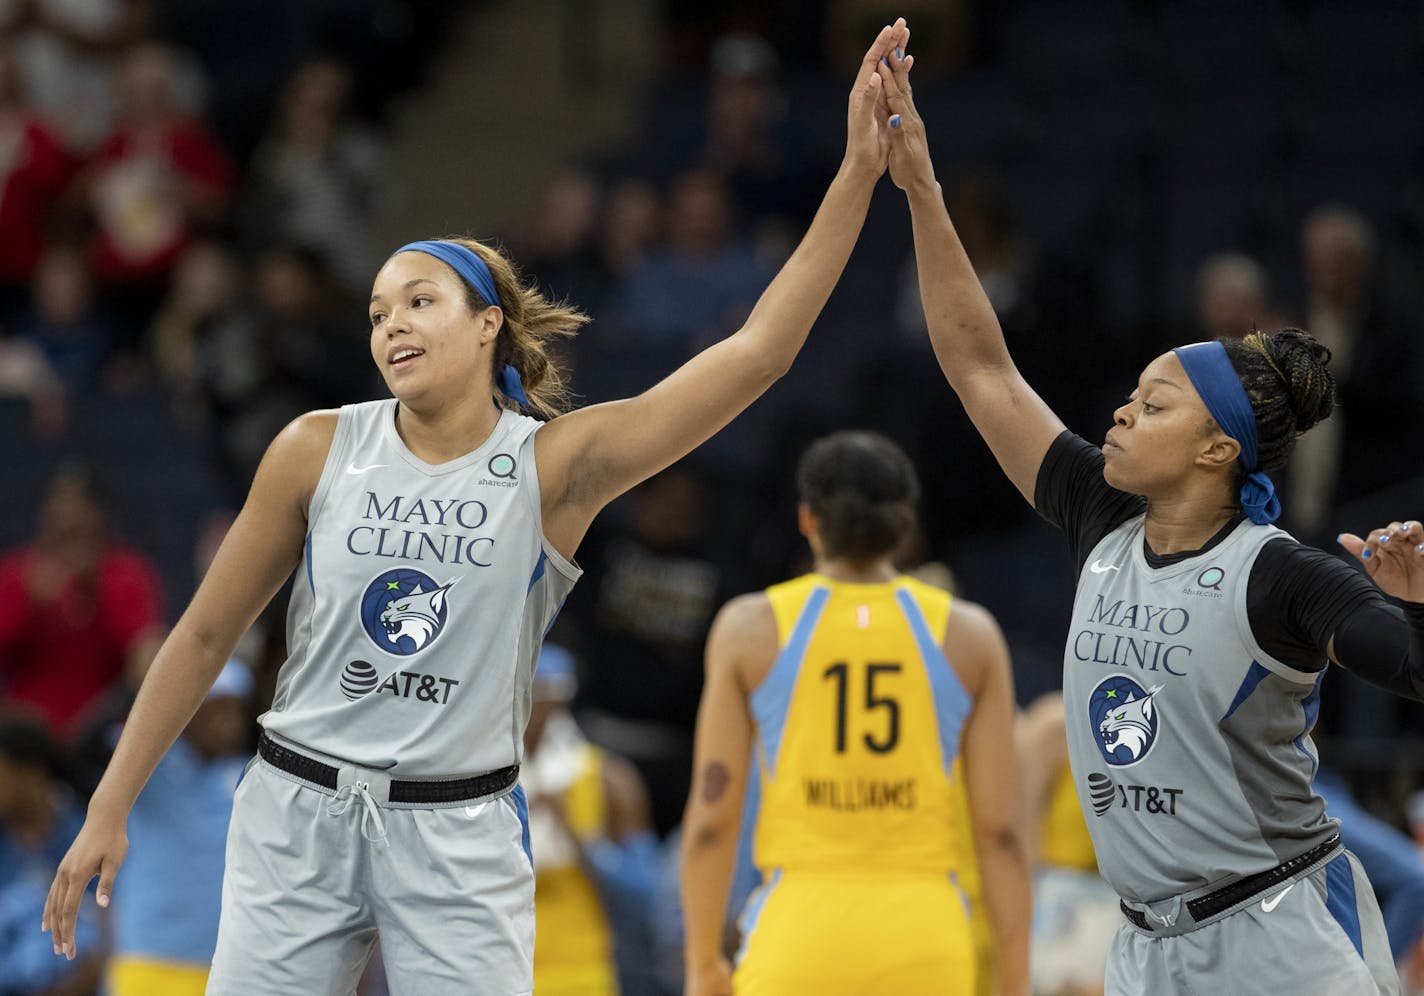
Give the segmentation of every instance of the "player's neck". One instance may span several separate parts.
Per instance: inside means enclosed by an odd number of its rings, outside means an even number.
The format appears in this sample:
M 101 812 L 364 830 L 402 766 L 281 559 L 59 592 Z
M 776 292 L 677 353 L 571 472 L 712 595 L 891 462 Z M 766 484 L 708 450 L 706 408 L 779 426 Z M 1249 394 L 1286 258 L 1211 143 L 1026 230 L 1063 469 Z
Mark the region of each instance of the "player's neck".
M 815 572 L 834 581 L 850 584 L 870 584 L 883 583 L 894 580 L 900 574 L 887 559 L 879 559 L 872 561 L 853 561 L 841 558 L 817 558 L 814 567 Z
M 502 409 L 495 406 L 490 395 L 481 397 L 469 396 L 454 404 L 426 410 L 399 403 L 396 416 L 396 431 L 406 446 L 416 457 L 430 464 L 441 464 L 458 458 L 479 448 L 489 437 L 502 415 Z
M 1162 556 L 1202 549 L 1241 510 L 1226 505 L 1179 502 L 1149 502 L 1144 528 L 1147 545 L 1153 553 Z

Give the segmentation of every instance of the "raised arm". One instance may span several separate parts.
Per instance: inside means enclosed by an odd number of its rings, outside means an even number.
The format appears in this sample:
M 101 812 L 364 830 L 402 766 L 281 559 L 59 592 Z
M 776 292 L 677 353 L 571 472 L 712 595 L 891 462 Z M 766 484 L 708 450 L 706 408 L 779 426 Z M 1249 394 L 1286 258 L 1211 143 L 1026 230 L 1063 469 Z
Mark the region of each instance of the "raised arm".
M 537 435 L 536 450 L 543 493 L 544 530 L 561 553 L 572 553 L 596 513 L 611 500 L 690 452 L 752 403 L 789 368 L 841 274 L 864 222 L 874 185 L 884 170 L 889 145 L 884 115 L 875 111 L 882 85 L 875 66 L 905 32 L 903 21 L 882 29 L 863 60 L 849 99 L 846 156 L 802 242 L 763 294 L 742 329 L 698 354 L 661 382 L 636 397 L 575 411 L 554 420 Z
M 85 824 L 60 865 L 45 905 L 42 928 L 52 931 L 56 952 L 75 957 L 74 928 L 83 893 L 95 875 L 99 875 L 98 902 L 107 907 L 114 878 L 127 850 L 126 822 L 133 804 L 158 763 L 192 717 L 241 637 L 299 562 L 306 529 L 306 511 L 333 438 L 336 413 L 312 413 L 290 424 L 272 443 L 257 472 L 247 502 L 226 537 L 189 606 L 159 650 L 145 678 L 110 763 L 90 803 Z
M 907 195 L 911 212 L 919 285 L 928 328 L 938 363 L 976 427 L 1015 486 L 1032 504 L 1038 471 L 1051 443 L 1065 426 L 1022 377 L 1009 354 L 998 320 L 977 278 L 947 212 L 928 149 L 924 124 L 913 102 L 908 74 L 914 58 L 892 53 L 879 69 L 891 118 L 890 167 L 892 179 Z
M 728 603 L 714 620 L 707 642 L 705 684 L 697 719 L 694 755 L 694 778 L 683 822 L 681 853 L 681 886 L 685 925 L 685 961 L 688 996 L 731 996 L 730 969 L 722 950 L 727 903 L 733 875 L 748 774 L 753 727 L 744 675 L 764 671 L 777 652 L 776 626 L 770 603 L 763 594 L 743 596 Z
M 1008 650 L 999 627 L 987 611 L 976 605 L 957 602 L 951 614 L 944 649 L 973 697 L 973 707 L 962 735 L 963 764 L 975 847 L 994 944 L 999 992 L 1007 996 L 1027 996 L 1029 989 L 1028 962 L 1031 915 L 1028 850 L 1025 843 L 1015 752 L 1005 746 L 1015 724 L 1015 703 Z

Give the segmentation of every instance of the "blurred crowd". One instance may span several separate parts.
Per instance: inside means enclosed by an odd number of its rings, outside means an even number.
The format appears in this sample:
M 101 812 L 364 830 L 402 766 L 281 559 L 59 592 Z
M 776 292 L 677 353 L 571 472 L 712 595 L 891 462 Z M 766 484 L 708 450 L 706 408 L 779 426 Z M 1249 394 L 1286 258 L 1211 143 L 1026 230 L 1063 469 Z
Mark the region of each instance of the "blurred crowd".
M 269 440 L 296 413 L 379 396 L 365 344 L 364 296 L 385 250 L 372 233 L 389 196 L 387 120 L 399 92 L 419 91 L 456 4 L 434 0 L 213 0 L 0 0 L 0 419 L 21 453 L 4 485 L 0 614 L 0 993 L 88 993 L 108 973 L 117 993 L 126 954 L 202 964 L 208 921 L 178 939 L 153 938 L 153 919 L 217 897 L 226 809 L 285 650 L 280 596 L 150 789 L 151 823 L 131 827 L 130 879 L 158 879 L 177 839 L 194 865 L 186 895 L 119 882 L 113 911 L 91 910 L 76 966 L 50 957 L 36 906 L 73 832 L 147 662 L 211 556 Z M 1234 6 L 1096 2 L 1093 14 L 1044 2 L 896 4 L 916 24 L 917 99 L 930 125 L 949 209 L 1026 375 L 1074 430 L 1096 441 L 1144 362 L 1177 342 L 1296 324 L 1331 346 L 1340 411 L 1303 443 L 1280 486 L 1290 532 L 1330 550 L 1335 533 L 1419 513 L 1424 471 L 1405 451 L 1420 427 L 1424 348 L 1417 274 L 1424 271 L 1424 120 L 1398 96 L 1424 90 L 1424 21 L 1395 4 L 1306 4 L 1254 14 Z M 882 189 L 853 260 L 794 370 L 741 420 L 609 509 L 579 551 L 585 575 L 554 629 L 527 766 L 542 930 L 569 939 L 545 955 L 546 991 L 664 993 L 679 988 L 674 846 L 687 790 L 704 635 L 725 599 L 787 577 L 807 564 L 795 527 L 792 465 L 807 441 L 837 427 L 877 428 L 906 447 L 924 480 L 923 527 L 905 565 L 948 563 L 966 594 L 993 610 L 1010 640 L 1023 704 L 1055 689 L 1072 580 L 1057 539 L 1012 492 L 943 381 L 926 342 L 904 205 Z M 871 2 L 662 5 L 668 65 L 647 94 L 638 137 L 559 171 L 505 245 L 547 292 L 573 301 L 596 319 L 564 352 L 583 404 L 637 392 L 740 322 L 805 228 L 841 153 L 846 56 L 890 8 Z M 1348 679 L 1329 678 L 1322 717 L 1333 759 L 1371 810 L 1401 828 L 1403 799 L 1421 783 L 1424 713 Z

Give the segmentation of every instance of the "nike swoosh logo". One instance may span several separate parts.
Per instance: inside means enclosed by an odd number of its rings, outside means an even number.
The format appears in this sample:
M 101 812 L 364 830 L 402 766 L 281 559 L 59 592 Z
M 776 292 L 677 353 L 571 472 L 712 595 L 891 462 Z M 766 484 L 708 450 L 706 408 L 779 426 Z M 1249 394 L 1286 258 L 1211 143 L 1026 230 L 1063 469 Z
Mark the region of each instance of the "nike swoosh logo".
M 376 464 L 359 467 L 353 462 L 346 469 L 347 475 L 359 475 L 374 469 L 384 468 L 389 465 L 384 465 Z
M 1277 907 L 1286 894 L 1290 892 L 1295 883 L 1293 882 L 1279 893 L 1272 897 L 1262 900 L 1261 907 L 1264 912 L 1270 913 Z
M 1117 565 L 1103 565 L 1096 559 L 1090 566 L 1090 571 L 1095 574 L 1101 574 L 1110 571 L 1121 570 Z

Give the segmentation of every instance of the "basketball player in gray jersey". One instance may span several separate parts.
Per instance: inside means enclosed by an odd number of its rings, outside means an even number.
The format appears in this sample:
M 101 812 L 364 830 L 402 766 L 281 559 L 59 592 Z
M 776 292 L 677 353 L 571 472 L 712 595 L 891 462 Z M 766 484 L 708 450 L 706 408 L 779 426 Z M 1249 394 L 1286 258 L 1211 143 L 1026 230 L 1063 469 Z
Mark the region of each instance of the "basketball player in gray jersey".
M 1334 557 L 1300 544 L 1271 524 L 1281 511 L 1268 475 L 1284 465 L 1297 434 L 1329 415 L 1334 397 L 1327 349 L 1299 330 L 1188 345 L 1165 353 L 1147 366 L 1100 448 L 1070 433 L 1019 374 L 946 211 L 906 75 L 910 61 L 892 53 L 882 68 L 892 123 L 891 175 L 909 198 L 926 319 L 942 369 L 1008 477 L 1041 514 L 1066 532 L 1080 573 L 1064 661 L 1064 694 L 1071 766 L 1103 875 L 1122 897 L 1123 920 L 1109 960 L 1105 990 L 1113 995 L 1226 992 L 1236 996 L 1396 993 L 1399 986 L 1374 893 L 1312 787 L 1316 757 L 1308 735 L 1317 715 L 1320 678 L 1330 660 L 1405 697 L 1424 698 L 1424 530 L 1411 522 L 1340 541 L 1368 567 L 1374 581 Z
M 543 352 L 549 337 L 572 334 L 584 316 L 542 299 L 497 251 L 464 239 L 411 243 L 391 255 L 376 277 L 370 304 L 370 349 L 395 399 L 304 415 L 277 436 L 257 472 L 248 500 L 190 606 L 153 663 L 82 830 L 56 875 L 43 917 L 58 950 L 74 957 L 74 916 L 94 875 L 103 906 L 126 847 L 124 824 L 137 793 L 197 707 L 240 636 L 295 568 L 286 661 L 254 762 L 238 791 L 229 838 L 220 930 L 209 994 L 350 994 L 378 937 L 394 994 L 514 994 L 532 990 L 533 888 L 524 802 L 516 787 L 532 674 L 542 636 L 579 573 L 571 559 L 592 518 L 607 502 L 690 451 L 750 404 L 790 365 L 846 263 L 889 151 L 878 62 L 907 35 L 902 22 L 883 29 L 865 56 L 850 96 L 846 157 L 803 241 L 740 329 L 638 397 L 559 415 L 559 375 Z

